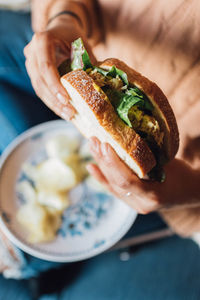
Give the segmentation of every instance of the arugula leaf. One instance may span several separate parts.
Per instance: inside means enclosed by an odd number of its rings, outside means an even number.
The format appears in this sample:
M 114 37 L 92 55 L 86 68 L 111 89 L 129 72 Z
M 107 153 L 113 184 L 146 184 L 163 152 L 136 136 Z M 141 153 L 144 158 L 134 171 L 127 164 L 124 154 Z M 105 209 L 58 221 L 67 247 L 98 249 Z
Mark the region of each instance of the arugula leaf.
M 71 66 L 72 70 L 81 69 L 85 70 L 89 68 L 95 69 L 100 73 L 105 76 L 110 76 L 114 78 L 118 75 L 127 86 L 128 86 L 128 81 L 127 74 L 114 66 L 113 65 L 109 71 L 108 69 L 108 71 L 98 67 L 93 67 L 88 54 L 84 46 L 83 42 L 81 38 L 79 38 L 72 43 L 71 61 Z
M 85 70 L 88 68 L 93 68 L 88 54 L 84 46 L 83 42 L 81 38 L 79 38 L 72 43 L 71 61 L 72 59 L 71 66 L 72 70 L 81 69 Z
M 85 48 L 84 51 L 84 52 L 82 56 L 82 60 L 84 65 L 84 70 L 86 70 L 88 68 L 93 68 L 93 66 L 91 62 L 88 54 Z
M 132 127 L 132 125 L 129 119 L 128 115 L 130 108 L 136 104 L 138 104 L 143 101 L 138 97 L 133 96 L 131 95 L 123 94 L 123 95 L 119 104 L 117 108 L 117 111 L 120 117 L 124 122 L 128 124 L 129 127 Z
M 117 71 L 116 73 L 117 68 L 114 66 L 113 65 L 110 69 L 110 70 L 107 71 L 107 75 L 113 77 L 114 79 L 117 75 Z
M 127 86 L 129 85 L 128 78 L 127 79 L 127 74 L 123 71 L 119 69 L 114 66 L 113 66 L 115 69 L 116 75 L 120 75 L 119 76 Z
M 136 87 L 132 88 L 127 89 L 125 93 L 122 93 L 118 94 L 120 97 L 121 98 L 117 105 L 116 109 L 121 119 L 130 127 L 132 127 L 132 125 L 129 119 L 128 115 L 131 108 L 133 106 L 137 104 L 140 108 L 145 109 L 152 111 L 153 107 L 146 96 Z
M 153 110 L 153 106 L 147 97 L 139 88 L 135 87 L 134 88 L 130 88 L 126 91 L 126 95 L 127 94 L 138 97 L 144 100 L 139 104 L 142 104 L 142 107 L 141 108 L 151 111 Z
M 154 108 L 152 104 L 145 95 L 144 97 L 145 101 L 144 102 L 144 107 L 146 110 L 153 111 Z
M 84 46 L 82 39 L 79 38 L 72 43 L 72 59 L 71 66 L 72 70 L 81 69 L 85 70 L 91 68 L 95 70 L 105 76 L 110 76 L 113 78 L 120 77 L 124 83 L 128 88 L 126 88 L 125 92 L 118 92 L 117 95 L 118 100 L 116 105 L 116 109 L 121 119 L 131 127 L 133 127 L 129 119 L 128 115 L 130 108 L 136 104 L 142 109 L 145 109 L 151 111 L 153 110 L 153 106 L 143 92 L 139 88 L 135 87 L 128 87 L 129 85 L 127 74 L 123 71 L 117 68 L 113 65 L 109 70 L 105 70 L 102 68 L 92 66 L 89 56 Z
M 140 90 L 136 87 L 132 88 L 129 88 L 126 93 L 129 95 L 135 96 L 143 99 L 143 93 L 140 91 L 142 90 Z
M 99 73 L 105 76 L 107 76 L 109 72 L 109 71 L 103 69 L 98 67 L 95 67 L 94 70 L 95 70 Z
M 105 76 L 110 76 L 114 78 L 118 75 L 127 86 L 128 86 L 129 83 L 128 82 L 127 74 L 121 70 L 117 68 L 114 66 L 112 66 L 110 70 L 105 70 L 101 68 L 97 67 L 95 67 L 95 70 Z

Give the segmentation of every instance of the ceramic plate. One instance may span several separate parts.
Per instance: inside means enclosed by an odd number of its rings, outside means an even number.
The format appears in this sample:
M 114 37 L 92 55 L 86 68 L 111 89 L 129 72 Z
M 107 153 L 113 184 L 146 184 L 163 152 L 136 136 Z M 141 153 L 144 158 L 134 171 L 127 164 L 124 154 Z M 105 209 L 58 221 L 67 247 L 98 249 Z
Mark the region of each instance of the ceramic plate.
M 17 221 L 16 216 L 17 211 L 22 204 L 22 202 L 16 190 L 16 186 L 23 176 L 22 165 L 28 161 L 40 161 L 44 151 L 45 145 L 48 139 L 60 134 L 73 135 L 78 137 L 82 141 L 82 137 L 73 125 L 64 121 L 59 120 L 45 123 L 34 127 L 25 132 L 14 140 L 8 147 L 0 158 L 0 224 L 1 228 L 9 239 L 18 247 L 30 254 L 39 258 L 51 261 L 64 262 L 70 262 L 82 260 L 99 254 L 112 246 L 123 237 L 132 225 L 138 214 L 121 201 L 112 196 L 100 191 L 95 190 L 87 185 L 84 181 L 71 191 L 70 196 L 71 204 L 65 211 L 63 217 L 62 225 L 55 238 L 52 242 L 36 244 L 32 244 L 27 241 L 27 233 Z

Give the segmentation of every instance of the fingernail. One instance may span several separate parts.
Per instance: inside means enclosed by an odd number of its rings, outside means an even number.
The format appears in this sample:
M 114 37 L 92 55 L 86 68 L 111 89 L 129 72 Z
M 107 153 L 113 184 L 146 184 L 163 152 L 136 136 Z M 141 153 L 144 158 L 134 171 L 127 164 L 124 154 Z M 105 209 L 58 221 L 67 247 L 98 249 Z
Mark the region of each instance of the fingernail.
M 90 137 L 88 141 L 89 142 L 89 146 L 92 146 L 95 142 L 95 138 L 94 137 Z
M 66 114 L 63 112 L 61 112 L 60 115 L 61 118 L 67 121 L 70 121 L 70 116 L 69 118 L 68 114 Z
M 99 150 L 99 144 L 95 138 L 93 138 L 89 140 L 89 144 L 91 151 L 97 152 L 98 154 Z
M 108 152 L 108 147 L 107 143 L 102 143 L 101 146 L 101 150 L 103 155 L 106 156 L 107 156 Z
M 62 107 L 62 110 L 60 114 L 61 118 L 62 118 L 68 121 L 71 120 L 74 115 L 76 111 L 75 110 L 72 106 L 64 106 L 66 107 Z
M 57 93 L 56 96 L 60 103 L 65 104 L 67 103 L 67 101 L 66 97 L 63 97 L 65 96 L 60 93 Z
M 63 107 L 60 115 L 62 118 L 68 121 L 71 119 L 74 113 L 73 109 L 72 109 L 69 107 Z

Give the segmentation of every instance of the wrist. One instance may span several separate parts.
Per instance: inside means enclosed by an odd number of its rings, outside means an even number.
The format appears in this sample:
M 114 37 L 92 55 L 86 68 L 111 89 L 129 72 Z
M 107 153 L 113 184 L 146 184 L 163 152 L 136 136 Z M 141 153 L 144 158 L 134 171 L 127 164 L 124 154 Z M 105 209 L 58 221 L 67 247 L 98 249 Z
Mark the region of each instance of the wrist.
M 48 21 L 47 26 L 51 23 L 56 19 L 61 18 L 59 19 L 63 19 L 71 17 L 71 21 L 74 22 L 76 22 L 82 29 L 83 25 L 82 20 L 80 18 L 77 14 L 73 12 L 68 10 L 63 10 L 65 11 L 62 11 L 51 17 Z
M 89 27 L 90 28 L 88 20 L 87 10 L 85 6 L 78 2 L 72 1 L 58 1 L 56 2 L 55 2 L 54 6 L 50 8 L 48 14 L 47 29 L 53 25 L 51 24 L 59 24 L 63 22 L 66 22 L 72 24 L 76 29 L 78 28 L 82 35 L 86 37 L 89 37 L 90 33 Z
M 87 37 L 87 40 L 91 43 L 89 44 L 93 46 L 100 42 L 105 40 L 104 24 L 102 16 L 101 9 L 98 4 L 98 0 L 56 0 L 58 1 L 52 0 L 47 0 L 43 1 L 39 0 L 33 0 L 32 3 L 32 28 L 35 33 L 44 31 L 50 26 L 47 26 L 48 22 L 52 17 L 61 12 L 67 10 L 72 12 L 78 15 L 84 25 L 81 28 L 82 36 Z
M 49 30 L 56 27 L 59 27 L 69 31 L 70 30 L 74 31 L 72 32 L 77 32 L 82 35 L 83 33 L 83 29 L 81 26 L 81 22 L 80 22 L 77 17 L 76 19 L 73 15 L 69 14 L 57 14 L 59 15 L 55 15 L 55 17 L 50 18 L 47 24 L 46 29 L 47 30 Z
M 83 32 L 78 23 L 73 17 L 66 15 L 63 16 L 58 16 L 60 17 L 56 18 L 50 22 L 45 31 L 53 35 L 56 39 L 64 41 L 67 41 L 69 44 L 81 36 L 84 40 L 84 36 Z
M 166 182 L 161 184 L 160 189 L 162 192 L 162 197 L 167 199 L 166 203 L 169 203 L 169 207 L 176 205 L 184 207 L 187 206 L 195 206 L 200 204 L 199 184 L 200 180 L 200 171 L 194 170 L 187 164 L 183 160 L 175 159 L 169 163 L 166 167 Z

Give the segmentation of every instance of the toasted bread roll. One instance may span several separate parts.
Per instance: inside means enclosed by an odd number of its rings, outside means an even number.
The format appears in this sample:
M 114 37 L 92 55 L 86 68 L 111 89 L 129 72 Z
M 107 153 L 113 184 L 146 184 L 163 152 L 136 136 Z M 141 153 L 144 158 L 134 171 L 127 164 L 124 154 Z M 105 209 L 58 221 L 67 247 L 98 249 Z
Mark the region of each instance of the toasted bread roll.
M 179 134 L 177 125 L 175 117 L 170 105 L 166 97 L 159 87 L 156 84 L 140 74 L 120 60 L 111 58 L 106 60 L 100 64 L 100 68 L 101 67 L 105 69 L 110 69 L 114 64 L 118 68 L 122 70 L 127 74 L 129 83 L 134 85 L 143 91 L 155 108 L 154 114 L 159 123 L 161 128 L 164 133 L 164 150 L 168 159 L 169 160 L 173 159 L 176 154 L 178 150 L 179 144 Z
M 156 165 L 155 157 L 145 141 L 136 133 L 134 129 L 125 124 L 116 113 L 114 108 L 104 92 L 86 72 L 82 70 L 75 70 L 64 75 L 60 80 L 67 91 L 71 99 L 71 103 L 75 108 L 77 112 L 72 120 L 75 125 L 86 138 L 96 136 L 100 141 L 109 143 L 114 149 L 119 156 L 140 178 L 144 178 L 147 173 Z M 135 71 L 122 62 L 116 59 L 108 59 L 99 65 L 106 70 L 114 65 L 118 68 L 126 72 L 130 84 L 134 85 L 141 89 L 149 98 L 155 108 L 155 112 L 156 117 L 159 122 L 161 127 L 165 134 L 164 139 L 164 150 L 169 160 L 172 159 L 177 152 L 179 140 L 178 137 L 178 131 L 175 118 L 171 108 L 165 96 L 155 83 L 152 82 Z

